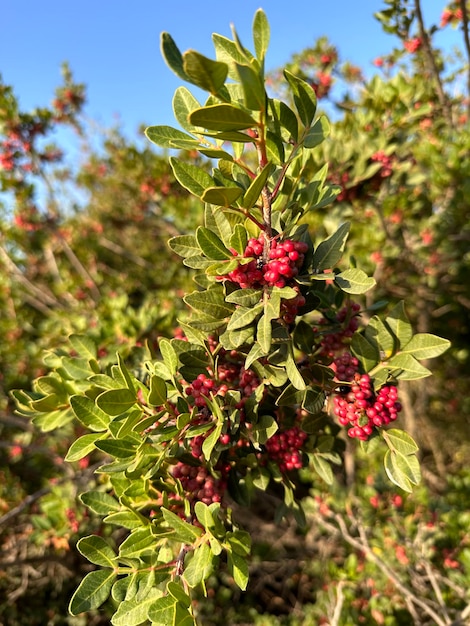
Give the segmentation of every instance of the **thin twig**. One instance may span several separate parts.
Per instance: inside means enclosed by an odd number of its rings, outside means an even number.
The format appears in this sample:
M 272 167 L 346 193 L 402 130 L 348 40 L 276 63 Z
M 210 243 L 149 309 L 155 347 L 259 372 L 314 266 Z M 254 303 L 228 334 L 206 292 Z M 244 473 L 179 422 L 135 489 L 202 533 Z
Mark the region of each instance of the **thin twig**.
M 462 13 L 462 26 L 464 42 L 468 60 L 467 65 L 468 69 L 467 80 L 467 110 L 470 117 L 470 46 L 469 23 L 469 19 L 466 4 L 466 0 L 460 0 L 460 6 Z

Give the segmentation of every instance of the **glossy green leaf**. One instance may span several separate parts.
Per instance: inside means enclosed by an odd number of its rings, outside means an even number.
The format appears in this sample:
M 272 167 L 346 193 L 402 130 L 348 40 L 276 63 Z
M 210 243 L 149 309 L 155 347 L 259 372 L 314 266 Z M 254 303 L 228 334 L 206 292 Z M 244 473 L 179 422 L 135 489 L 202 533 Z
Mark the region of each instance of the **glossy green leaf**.
M 217 60 L 226 63 L 228 67 L 228 74 L 232 79 L 237 80 L 238 76 L 235 67 L 235 63 L 243 64 L 251 61 L 241 49 L 237 46 L 235 42 L 220 34 L 214 33 L 212 37 L 216 53 Z
M 137 402 L 136 393 L 126 388 L 114 389 L 106 391 L 99 395 L 96 400 L 97 405 L 102 411 L 110 416 L 116 416 L 121 414 L 128 410 Z
M 139 557 L 143 555 L 151 554 L 155 550 L 157 542 L 157 538 L 152 534 L 152 530 L 149 526 L 144 528 L 138 528 L 129 535 L 121 544 L 119 548 L 119 554 L 121 557 L 132 558 Z
M 438 356 L 445 352 L 450 346 L 450 341 L 429 333 L 418 333 L 412 337 L 410 341 L 401 349 L 401 354 L 410 354 L 415 358 L 419 360 L 433 358 Z
M 156 588 L 152 588 L 142 597 L 137 597 L 130 600 L 125 600 L 119 604 L 119 606 L 111 621 L 112 626 L 139 626 L 147 622 L 153 606 L 158 602 L 162 595 L 162 591 Z M 170 625 L 172 622 L 168 622 Z
M 80 553 L 92 563 L 105 567 L 115 568 L 116 558 L 117 558 L 112 548 L 105 539 L 96 535 L 92 535 L 81 538 L 77 543 L 77 548 Z
M 247 243 L 248 239 L 248 235 L 245 227 L 240 224 L 236 224 L 232 234 L 230 238 L 230 247 L 237 251 L 238 254 L 243 255 L 246 248 Z
M 218 206 L 229 207 L 235 203 L 238 198 L 243 194 L 243 189 L 236 187 L 212 187 L 205 190 L 201 198 L 205 202 Z
M 373 277 L 368 277 L 364 271 L 359 269 L 349 269 L 335 275 L 335 282 L 342 291 L 351 294 L 363 294 L 375 286 L 376 282 Z
M 228 552 L 227 558 L 227 562 L 229 570 L 234 580 L 237 585 L 241 590 L 245 590 L 247 586 L 249 577 L 249 573 L 248 564 L 245 557 L 240 555 L 235 552 Z
M 152 126 L 145 129 L 145 134 L 148 139 L 160 147 L 167 148 L 171 148 L 175 147 L 174 140 L 181 140 L 198 145 L 198 142 L 190 135 L 172 127 L 164 125 L 159 126 Z
M 214 186 L 214 182 L 210 175 L 203 169 L 194 165 L 182 161 L 174 157 L 170 157 L 169 161 L 176 179 L 177 179 L 180 184 L 194 195 L 201 198 L 206 189 Z
M 69 611 L 73 616 L 96 609 L 102 605 L 108 599 L 112 586 L 116 579 L 116 573 L 112 570 L 107 569 L 90 572 L 84 577 L 71 599 L 69 606 Z
M 209 577 L 212 573 L 214 569 L 214 565 L 215 557 L 208 543 L 203 543 L 202 545 L 195 549 L 187 566 L 185 564 L 185 569 L 183 577 L 189 586 L 193 588 Z
M 120 511 L 122 507 L 118 501 L 107 493 L 98 491 L 89 491 L 80 495 L 79 498 L 83 504 L 95 513 L 102 516 L 110 513 L 114 511 Z
M 228 70 L 227 64 L 219 61 L 215 61 L 206 57 L 198 52 L 193 50 L 188 50 L 183 55 L 183 70 L 190 82 L 196 85 L 200 88 L 214 95 L 218 93 L 224 85 L 227 76 Z
M 193 235 L 182 235 L 171 238 L 168 242 L 169 247 L 178 255 L 184 258 L 194 256 L 200 254 L 200 249 L 197 243 L 196 237 Z
M 83 458 L 96 449 L 95 442 L 107 435 L 101 434 L 96 434 L 85 434 L 75 440 L 70 447 L 65 457 L 66 462 L 74 462 Z
M 287 70 L 284 70 L 284 75 L 288 82 L 293 94 L 294 103 L 298 112 L 300 118 L 305 126 L 309 127 L 313 120 L 316 112 L 317 100 L 315 92 L 311 86 L 305 81 L 294 75 Z
M 314 470 L 323 480 L 326 484 L 330 485 L 334 483 L 334 476 L 332 468 L 330 464 L 320 453 L 314 453 L 310 455 L 311 464 Z
M 299 122 L 295 113 L 289 108 L 287 104 L 278 100 L 274 99 L 270 101 L 271 108 L 276 119 L 282 128 L 284 128 L 288 133 L 287 140 L 291 139 L 296 143 L 299 137 Z
M 306 385 L 304 380 L 298 369 L 294 359 L 291 351 L 289 351 L 286 360 L 286 371 L 289 379 L 293 386 L 298 390 L 302 391 L 306 389 Z
M 226 303 L 223 292 L 217 289 L 212 289 L 202 292 L 193 292 L 184 296 L 184 301 L 192 308 L 196 310 L 209 315 L 216 319 L 222 319 L 232 314 L 235 308 L 231 303 Z
M 393 334 L 386 324 L 377 316 L 373 316 L 370 320 L 365 330 L 365 338 L 371 343 L 375 343 L 383 354 L 383 358 L 388 358 L 393 354 L 395 347 L 395 338 Z
M 305 148 L 311 149 L 323 142 L 325 138 L 329 136 L 330 132 L 330 124 L 326 116 L 322 115 L 315 122 L 311 128 L 307 132 L 303 141 L 303 144 Z
M 202 226 L 199 226 L 196 231 L 196 238 L 199 246 L 205 256 L 211 259 L 218 260 L 229 260 L 233 259 L 233 254 L 227 248 L 219 237 L 211 230 Z
M 132 438 L 127 438 L 125 439 L 110 439 L 100 440 L 95 443 L 96 447 L 112 457 L 121 458 L 133 457 L 135 455 L 138 444 Z
M 180 86 L 175 91 L 173 99 L 173 109 L 175 117 L 179 124 L 186 130 L 190 132 L 198 131 L 189 121 L 189 116 L 191 112 L 201 106 L 197 99 L 193 95 L 186 87 Z
M 400 301 L 388 314 L 385 320 L 397 339 L 400 347 L 407 345 L 411 339 L 413 334 L 413 330 L 405 311 L 404 302 Z
M 164 31 L 161 35 L 161 49 L 162 55 L 171 70 L 180 78 L 190 83 L 190 79 L 183 68 L 183 58 L 181 53 L 170 34 Z
M 244 96 L 243 102 L 248 109 L 256 111 L 264 111 L 266 107 L 266 94 L 263 82 L 258 74 L 251 66 L 243 64 L 236 64 L 236 67 L 243 90 Z
M 396 378 L 403 380 L 414 380 L 424 378 L 431 375 L 431 371 L 422 365 L 410 354 L 402 354 L 400 353 L 391 358 L 388 362 L 388 366 Z
M 313 258 L 313 266 L 316 272 L 323 270 L 334 268 L 334 267 L 342 257 L 347 239 L 349 234 L 350 227 L 350 223 L 346 222 L 341 225 L 336 232 L 332 234 L 329 238 L 321 242 L 315 250 Z
M 203 107 L 194 111 L 190 115 L 190 122 L 195 125 L 209 130 L 226 132 L 227 131 L 238 131 L 256 127 L 258 122 L 249 114 L 236 106 L 228 104 L 217 104 Z
M 32 418 L 32 423 L 44 432 L 49 432 L 60 427 L 64 426 L 72 420 L 74 416 L 72 411 L 67 409 L 63 410 L 58 410 L 36 416 Z
M 172 375 L 176 373 L 178 366 L 178 358 L 176 352 L 171 343 L 167 338 L 163 338 L 159 340 L 159 349 L 164 362 L 168 370 Z
M 202 530 L 182 520 L 179 516 L 165 508 L 163 506 L 161 510 L 165 521 L 171 529 L 175 531 L 175 538 L 184 543 L 191 544 L 197 540 L 202 534 Z
M 363 334 L 356 332 L 353 336 L 351 342 L 351 352 L 359 361 L 364 371 L 368 372 L 374 368 L 378 363 L 380 359 L 380 354 L 378 346 L 375 342 L 368 340 Z
M 264 445 L 268 439 L 270 439 L 277 431 L 279 427 L 274 417 L 267 415 L 261 415 L 256 423 L 253 428 L 251 435 L 254 442 Z
M 260 198 L 261 193 L 263 189 L 266 185 L 267 180 L 272 170 L 271 166 L 272 165 L 268 163 L 261 171 L 252 182 L 249 187 L 246 191 L 241 201 L 242 206 L 246 209 L 250 209 L 257 203 Z
M 270 37 L 270 29 L 268 20 L 265 13 L 262 9 L 258 9 L 255 14 L 253 22 L 253 37 L 255 50 L 258 60 L 263 64 L 265 57 L 269 45 Z
M 421 478 L 421 474 L 419 462 L 415 455 L 404 456 L 396 453 L 388 449 L 384 457 L 384 465 L 387 475 L 391 481 L 402 489 L 407 492 L 412 492 L 414 486 L 420 483 Z
M 253 307 L 248 307 L 248 308 L 240 306 L 237 308 L 231 317 L 229 322 L 226 329 L 230 331 L 242 328 L 252 323 L 262 312 L 265 306 L 261 303 Z
M 416 453 L 419 449 L 418 446 L 412 437 L 404 431 L 399 429 L 388 429 L 382 431 L 382 436 L 390 449 L 403 455 L 408 455 Z
M 150 379 L 150 389 L 148 397 L 148 403 L 152 406 L 156 407 L 165 404 L 167 397 L 167 389 L 165 381 L 157 375 L 152 375 Z
M 110 415 L 95 404 L 95 402 L 86 396 L 79 395 L 75 395 L 70 398 L 70 403 L 73 411 L 78 420 L 85 426 L 91 430 L 98 432 L 107 430 L 110 422 Z
M 244 307 L 252 307 L 256 305 L 261 301 L 263 294 L 262 289 L 245 288 L 247 289 L 240 289 L 233 292 L 227 296 L 226 301 L 232 303 L 240 305 Z
M 87 359 L 95 359 L 97 355 L 97 348 L 95 342 L 89 337 L 86 335 L 73 334 L 69 336 L 69 340 L 73 348 L 77 352 L 78 356 Z

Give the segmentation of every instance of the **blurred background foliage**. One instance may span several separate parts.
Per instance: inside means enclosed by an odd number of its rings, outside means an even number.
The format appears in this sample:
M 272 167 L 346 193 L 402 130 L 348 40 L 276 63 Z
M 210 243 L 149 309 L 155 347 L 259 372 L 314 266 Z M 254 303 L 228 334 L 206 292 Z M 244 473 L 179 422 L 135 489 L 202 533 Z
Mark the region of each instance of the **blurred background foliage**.
M 259 626 L 324 624 L 351 625 L 465 624 L 470 617 L 470 436 L 470 326 L 470 124 L 468 8 L 463 0 L 444 5 L 440 24 L 423 24 L 419 1 L 387 0 L 377 17 L 391 37 L 391 53 L 375 60 L 373 69 L 356 67 L 341 58 L 340 48 L 323 38 L 292 57 L 286 68 L 311 83 L 332 124 L 331 137 L 312 153 L 311 173 L 327 161 L 330 181 L 342 188 L 336 202 L 311 217 L 312 231 L 322 238 L 347 219 L 354 223 L 346 252 L 368 267 L 378 282 L 372 299 L 386 303 L 404 299 L 416 330 L 450 338 L 453 348 L 433 363 L 434 378 L 401 385 L 404 428 L 420 443 L 424 482 L 411 496 L 391 487 L 372 451 L 362 455 L 347 441 L 346 463 L 333 489 L 320 483 L 304 497 L 311 524 L 303 535 L 292 525 L 275 525 L 270 501 L 259 501 L 249 522 L 256 537 L 249 590 L 240 596 L 224 578 L 211 581 L 207 598 L 201 598 L 199 608 L 201 624 L 255 624 Z M 93 479 L 94 458 L 70 465 L 62 462 L 69 445 L 82 432 L 75 424 L 58 433 L 43 433 L 15 414 L 8 393 L 45 372 L 44 353 L 63 346 L 70 332 L 87 332 L 98 342 L 101 357 L 113 360 L 117 349 L 138 367 L 141 350 L 152 350 L 160 336 L 172 336 L 184 312 L 182 298 L 192 279 L 165 243 L 171 236 L 193 231 L 203 210 L 174 180 L 165 154 L 157 153 L 140 139 L 131 142 L 116 128 L 98 131 L 84 120 L 85 86 L 76 83 L 66 65 L 52 104 L 27 112 L 20 109 L 13 87 L 0 82 L 0 513 L 0 624 L 6 626 L 108 624 L 106 614 L 80 619 L 65 616 L 68 599 L 89 566 L 74 549 L 75 542 L 84 534 L 109 532 L 75 498 Z M 440 29 L 452 27 L 462 30 L 461 52 L 436 49 L 433 37 Z M 271 73 L 269 88 L 276 96 L 285 96 L 280 71 Z

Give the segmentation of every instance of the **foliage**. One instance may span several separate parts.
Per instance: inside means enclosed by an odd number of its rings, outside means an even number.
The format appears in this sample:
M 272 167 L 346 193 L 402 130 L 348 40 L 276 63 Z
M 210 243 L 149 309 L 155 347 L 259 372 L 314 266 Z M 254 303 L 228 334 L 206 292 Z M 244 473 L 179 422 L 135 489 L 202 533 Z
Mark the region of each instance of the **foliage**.
M 183 130 L 153 125 L 145 132 L 160 148 L 177 151 L 168 161 L 127 142 L 117 131 L 108 134 L 101 152 L 92 152 L 80 172 L 54 170 L 54 183 L 72 180 L 87 196 L 76 212 L 61 211 L 57 186 L 52 187 L 34 228 L 4 217 L 6 297 L 1 306 L 16 313 L 4 321 L 19 332 L 16 352 L 0 343 L 7 389 L 34 376 L 33 389 L 13 392 L 19 416 L 5 415 L 5 423 L 22 429 L 14 437 L 2 491 L 3 525 L 32 508 L 20 529 L 7 526 L 4 535 L 9 570 L 28 546 L 29 560 L 60 561 L 50 584 L 71 595 L 64 582 L 72 571 L 82 580 L 70 603 L 68 619 L 50 609 L 50 623 L 122 623 L 391 624 L 463 624 L 468 616 L 468 472 L 463 467 L 468 409 L 465 398 L 468 207 L 466 201 L 468 139 L 464 64 L 454 67 L 432 43 L 440 28 L 461 24 L 469 32 L 465 3 L 448 5 L 440 25 L 425 29 L 420 4 L 390 0 L 377 16 L 387 31 L 398 37 L 399 47 L 375 63 L 382 73 L 367 80 L 359 69 L 340 62 L 338 51 L 324 39 L 293 59 L 281 76 L 263 74 L 270 29 L 263 11 L 257 12 L 253 25 L 254 54 L 243 46 L 234 30 L 232 39 L 214 35 L 216 61 L 190 50 L 182 55 L 169 34 L 162 35 L 162 51 L 169 66 L 183 80 L 210 93 L 202 106 L 185 86 L 174 93 L 175 116 Z M 16 198 L 18 214 L 41 195 L 39 179 L 51 180 L 47 159 L 36 172 L 21 169 L 30 153 L 19 144 L 14 168 L 0 170 Z M 27 623 L 11 608 L 24 589 L 1 582 L 11 601 L 0 609 L 12 625 Z M 441 355 L 449 345 L 453 340 L 429 386 L 429 359 Z M 187 274 L 194 276 L 196 290 L 188 292 Z M 11 92 L 4 88 L 11 110 L 17 107 Z M 320 111 L 318 102 L 330 111 L 332 122 Z M 44 366 L 36 358 L 47 347 Z M 17 354 L 25 363 L 18 377 Z M 55 115 L 42 111 L 52 125 Z M 81 128 L 73 110 L 73 127 Z M 422 470 L 426 484 L 418 487 Z

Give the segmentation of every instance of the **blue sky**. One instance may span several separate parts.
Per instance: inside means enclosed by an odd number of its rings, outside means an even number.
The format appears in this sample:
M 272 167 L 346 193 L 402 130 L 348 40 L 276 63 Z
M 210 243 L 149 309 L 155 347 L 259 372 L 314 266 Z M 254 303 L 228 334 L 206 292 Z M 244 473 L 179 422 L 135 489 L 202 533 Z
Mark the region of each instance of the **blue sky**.
M 216 32 L 230 37 L 230 23 L 234 24 L 243 42 L 251 48 L 251 25 L 256 8 L 263 7 L 271 26 L 271 43 L 267 60 L 268 70 L 281 66 L 292 54 L 312 45 L 319 36 L 326 35 L 339 47 L 341 57 L 363 66 L 370 65 L 374 58 L 389 51 L 395 41 L 383 33 L 373 14 L 385 6 L 381 0 L 246 0 L 228 2 L 223 0 L 83 0 L 68 3 L 55 0 L 3 0 L 0 30 L 0 71 L 5 82 L 13 85 L 23 108 L 30 108 L 50 103 L 55 85 L 60 83 L 60 64 L 68 60 L 77 81 L 86 83 L 88 96 L 87 114 L 106 128 L 120 120 L 127 133 L 136 133 L 140 124 L 173 124 L 171 102 L 174 90 L 181 82 L 166 66 L 161 57 L 159 46 L 160 32 L 169 31 L 182 51 L 191 48 L 213 57 L 211 34 Z M 427 18 L 438 20 L 446 0 L 423 0 Z

